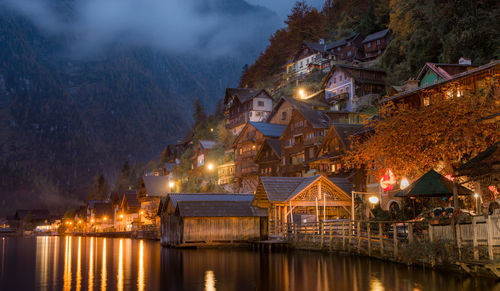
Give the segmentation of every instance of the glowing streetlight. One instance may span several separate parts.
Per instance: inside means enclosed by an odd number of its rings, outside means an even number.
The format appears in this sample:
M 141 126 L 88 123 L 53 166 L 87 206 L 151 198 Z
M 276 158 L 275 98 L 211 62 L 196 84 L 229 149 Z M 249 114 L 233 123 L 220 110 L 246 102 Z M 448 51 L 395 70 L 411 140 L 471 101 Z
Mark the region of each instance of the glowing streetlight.
M 175 184 L 173 183 L 175 182 L 170 181 L 169 183 L 169 187 L 172 188 L 173 188 Z
M 121 219 L 123 219 L 124 215 L 122 214 L 120 214 L 119 217 Z
M 375 196 L 371 196 L 370 198 L 369 196 L 369 202 L 373 204 L 375 204 L 379 202 L 379 198 Z
M 479 195 L 478 193 L 474 193 L 474 198 L 477 199 L 478 199 Z
M 403 178 L 400 183 L 400 189 L 404 189 L 408 187 L 409 185 L 409 181 L 405 178 Z
M 96 221 L 93 219 L 91 219 L 91 223 L 94 223 Z
M 298 93 L 299 93 L 300 98 L 303 99 L 305 96 L 305 91 L 302 89 L 300 89 Z
M 78 224 L 81 224 L 82 222 L 82 220 L 80 220 L 79 219 Z
M 143 215 L 144 213 L 144 211 L 140 211 L 140 214 Z
M 210 131 L 213 132 L 215 130 L 212 128 L 210 128 Z
M 214 165 L 211 163 L 210 163 L 207 165 L 207 169 L 211 171 L 212 169 L 213 171 Z
M 107 217 L 105 215 L 103 218 L 104 221 L 107 221 Z

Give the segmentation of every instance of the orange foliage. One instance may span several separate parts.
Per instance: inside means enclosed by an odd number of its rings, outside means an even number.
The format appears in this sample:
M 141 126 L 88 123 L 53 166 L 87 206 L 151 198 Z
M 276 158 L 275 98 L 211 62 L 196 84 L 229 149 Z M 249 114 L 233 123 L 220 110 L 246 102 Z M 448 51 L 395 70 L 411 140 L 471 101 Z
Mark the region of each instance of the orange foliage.
M 460 84 L 453 83 L 434 91 L 429 90 L 425 92 L 430 98 L 431 105 L 418 108 L 403 105 L 385 104 L 380 111 L 380 119 L 370 121 L 366 127 L 373 129 L 362 137 L 354 138 L 352 150 L 346 155 L 346 163 L 352 166 L 364 166 L 374 175 L 379 176 L 388 168 L 392 169 L 396 176 L 417 177 L 432 168 L 439 168 L 445 173 L 451 173 L 460 163 L 465 161 L 500 139 L 499 123 L 488 123 L 480 122 L 481 118 L 500 112 L 500 89 L 498 76 L 494 76 L 482 82 L 482 88 L 474 92 Z M 457 87 L 466 92 L 462 97 L 448 98 L 444 92 L 456 92 Z

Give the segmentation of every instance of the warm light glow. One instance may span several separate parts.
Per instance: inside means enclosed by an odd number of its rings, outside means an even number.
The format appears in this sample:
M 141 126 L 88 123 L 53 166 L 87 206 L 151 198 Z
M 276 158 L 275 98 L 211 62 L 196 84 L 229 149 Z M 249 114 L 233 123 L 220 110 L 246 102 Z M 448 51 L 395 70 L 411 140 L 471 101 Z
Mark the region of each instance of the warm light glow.
M 394 175 L 390 169 L 388 169 L 384 175 L 380 180 L 380 187 L 381 187 L 383 191 L 390 191 L 393 189 L 394 185 L 396 182 Z
M 369 202 L 373 204 L 375 204 L 379 202 L 379 198 L 375 196 L 371 196 L 370 198 L 369 196 Z
M 101 291 L 106 291 L 107 286 L 107 282 L 106 255 L 106 238 L 104 238 L 103 241 L 102 263 L 101 280 Z
M 210 128 L 210 131 L 213 132 L 215 130 L 212 128 Z
M 94 253 L 93 248 L 93 237 L 91 237 L 90 244 L 89 263 L 88 282 L 88 290 L 93 290 L 94 278 L 94 273 L 93 269 L 94 265 L 93 260 Z
M 140 211 L 140 214 L 143 215 L 144 213 L 144 211 Z
M 124 215 L 122 213 L 121 215 L 120 213 L 119 218 L 123 219 Z
M 106 216 L 102 218 L 104 219 L 102 220 L 107 221 L 107 217 Z
M 405 178 L 404 177 L 401 181 L 400 185 L 400 189 L 404 189 L 408 187 L 409 185 L 409 181 Z
M 305 96 L 305 91 L 302 89 L 301 89 L 297 92 L 299 93 L 299 97 L 303 99 Z
M 91 219 L 91 223 L 94 223 L 95 220 L 93 219 Z
M 118 264 L 117 285 L 117 289 L 118 291 L 122 291 L 123 289 L 123 278 L 124 280 L 123 273 L 123 239 L 120 239 L 119 242 L 119 253 Z
M 451 181 L 454 181 L 455 178 L 450 174 L 446 174 L 448 175 L 445 175 L 445 179 L 446 178 Z
M 478 193 L 474 193 L 474 198 L 476 198 L 476 200 L 479 196 L 479 194 Z
M 78 223 L 81 224 L 82 222 L 82 220 L 79 220 Z
M 170 183 L 169 181 L 169 187 L 172 188 L 173 188 L 175 184 L 173 184 L 175 183 L 171 181 Z
M 215 285 L 216 280 L 215 279 L 214 272 L 211 270 L 207 270 L 205 273 L 205 286 L 204 290 L 207 291 L 214 291 L 216 290 Z
M 72 222 L 69 222 L 69 225 L 72 225 Z
M 208 170 L 213 170 L 214 167 L 212 163 L 209 163 L 207 166 Z
M 81 289 L 81 283 L 82 279 L 81 272 L 81 237 L 78 237 L 78 245 L 77 262 L 76 281 L 76 291 L 80 291 Z M 81 222 L 80 220 L 79 224 Z
M 139 260 L 138 269 L 138 283 L 137 281 L 138 289 L 140 291 L 144 291 L 144 286 L 145 288 L 144 281 L 144 251 L 143 240 L 140 241 L 139 250 Z
M 71 257 L 71 252 L 72 254 L 71 245 L 71 237 L 67 236 L 66 235 L 65 250 L 64 264 L 63 285 L 63 290 L 71 290 L 72 277 L 71 268 L 72 270 Z

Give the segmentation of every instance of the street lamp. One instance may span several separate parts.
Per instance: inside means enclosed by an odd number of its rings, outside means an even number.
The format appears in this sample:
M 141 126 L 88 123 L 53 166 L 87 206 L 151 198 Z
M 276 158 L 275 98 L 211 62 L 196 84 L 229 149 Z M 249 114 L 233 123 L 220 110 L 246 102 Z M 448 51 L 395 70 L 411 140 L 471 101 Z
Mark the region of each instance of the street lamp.
M 400 185 L 400 189 L 404 189 L 408 187 L 409 185 L 409 181 L 405 178 L 404 177 L 401 181 Z
M 104 221 L 107 221 L 107 217 L 105 215 L 103 218 Z
M 479 214 L 479 202 L 478 197 L 479 199 L 479 195 L 478 193 L 474 193 L 475 203 L 476 201 L 475 205 L 476 203 L 476 213 Z
M 122 214 L 120 214 L 119 217 L 121 219 L 123 219 L 124 215 Z
M 174 186 L 174 182 L 170 181 L 169 183 L 169 187 L 172 189 Z
M 370 203 L 374 205 L 375 204 L 379 202 L 379 198 L 375 196 L 370 196 L 372 197 L 368 197 L 370 198 L 368 199 Z
M 207 166 L 208 170 L 211 171 L 213 170 L 214 166 L 212 163 L 209 163 Z
M 304 99 L 305 95 L 305 91 L 302 89 L 301 88 L 298 92 L 301 99 Z

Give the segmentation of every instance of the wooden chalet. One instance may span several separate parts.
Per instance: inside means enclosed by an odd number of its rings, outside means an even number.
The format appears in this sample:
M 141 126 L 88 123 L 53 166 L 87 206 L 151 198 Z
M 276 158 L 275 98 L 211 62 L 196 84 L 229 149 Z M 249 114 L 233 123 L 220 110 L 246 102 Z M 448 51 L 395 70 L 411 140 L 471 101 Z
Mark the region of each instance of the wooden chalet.
M 293 75 L 304 75 L 309 73 L 315 68 L 322 70 L 328 68 L 331 60 L 336 60 L 336 55 L 328 52 L 326 49 L 327 47 L 324 42 L 324 40 L 320 40 L 320 42 L 318 43 L 306 41 L 303 42 L 301 47 L 288 63 L 287 62 L 286 68 L 286 72 L 288 76 Z
M 258 151 L 255 157 L 255 162 L 258 166 L 258 172 L 260 176 L 278 176 L 280 171 L 281 155 L 281 141 L 278 139 L 266 139 Z
M 390 42 L 391 37 L 391 33 L 390 29 L 386 29 L 379 31 L 366 36 L 362 42 L 364 54 L 363 61 L 369 61 L 374 60 L 381 56 Z
M 269 217 L 269 234 L 279 234 L 282 224 L 291 222 L 298 224 L 350 217 L 352 201 L 351 198 L 352 187 L 348 180 L 344 178 L 330 178 L 320 175 L 308 177 L 261 177 L 252 205 L 261 208 L 267 208 Z
M 169 184 L 170 180 L 168 176 L 143 176 L 141 179 L 141 185 L 138 190 L 138 199 L 140 203 L 140 219 L 141 223 L 146 224 L 157 224 L 160 222 L 156 220 L 156 215 L 158 207 L 160 203 L 161 198 L 167 196 L 170 191 Z
M 256 122 L 249 122 L 244 127 L 234 142 L 232 147 L 235 151 L 234 157 L 235 169 L 235 181 L 240 192 L 253 192 L 258 182 L 258 166 L 255 161 L 255 157 L 258 151 L 266 139 L 271 138 L 278 139 L 282 134 L 285 129 L 285 125 Z
M 310 162 L 311 169 L 315 169 L 317 172 L 327 176 L 335 176 L 344 175 L 350 172 L 350 170 L 346 168 L 342 161 L 344 155 L 350 148 L 350 136 L 360 130 L 364 126 L 360 124 L 349 124 L 333 123 L 319 147 L 316 158 Z
M 339 65 L 334 67 L 324 79 L 321 89 L 325 90 L 325 100 L 337 110 L 359 111 L 369 107 L 378 102 L 381 95 L 385 90 L 385 78 L 386 74 L 384 71 L 348 65 Z
M 205 164 L 205 160 L 209 152 L 215 147 L 216 143 L 215 141 L 209 140 L 199 140 L 196 145 L 194 152 L 192 167 L 192 169 L 203 167 Z
M 176 193 L 162 199 L 158 213 L 161 218 L 161 245 L 166 246 L 186 246 L 200 244 L 245 242 L 267 238 L 267 211 L 251 205 L 254 194 L 225 194 L 209 193 L 205 194 L 197 193 Z
M 398 104 L 403 103 L 415 107 L 421 107 L 431 105 L 433 98 L 451 98 L 457 96 L 462 96 L 467 93 L 472 93 L 484 88 L 484 86 L 490 86 L 490 81 L 492 77 L 497 76 L 500 72 L 500 60 L 496 60 L 484 65 L 474 68 L 467 62 L 461 65 L 439 64 L 435 64 L 427 63 L 416 78 L 419 82 L 419 88 L 391 96 L 382 100 L 382 103 L 391 102 Z M 500 89 L 496 85 L 494 94 L 500 94 Z
M 336 56 L 337 61 L 344 62 L 351 62 L 362 57 L 362 45 L 363 37 L 358 33 L 354 33 L 349 36 L 345 38 L 335 41 L 326 45 L 326 51 L 333 55 L 337 55 Z
M 122 231 L 129 231 L 140 224 L 140 214 L 141 204 L 138 198 L 137 191 L 132 190 L 123 192 L 122 199 L 116 212 L 115 217 L 115 229 Z
M 226 121 L 227 119 L 226 127 L 232 131 L 236 135 L 241 131 L 247 122 L 261 122 L 266 119 L 272 109 L 272 98 L 265 89 L 242 88 L 227 88 L 224 101 L 225 107 Z

